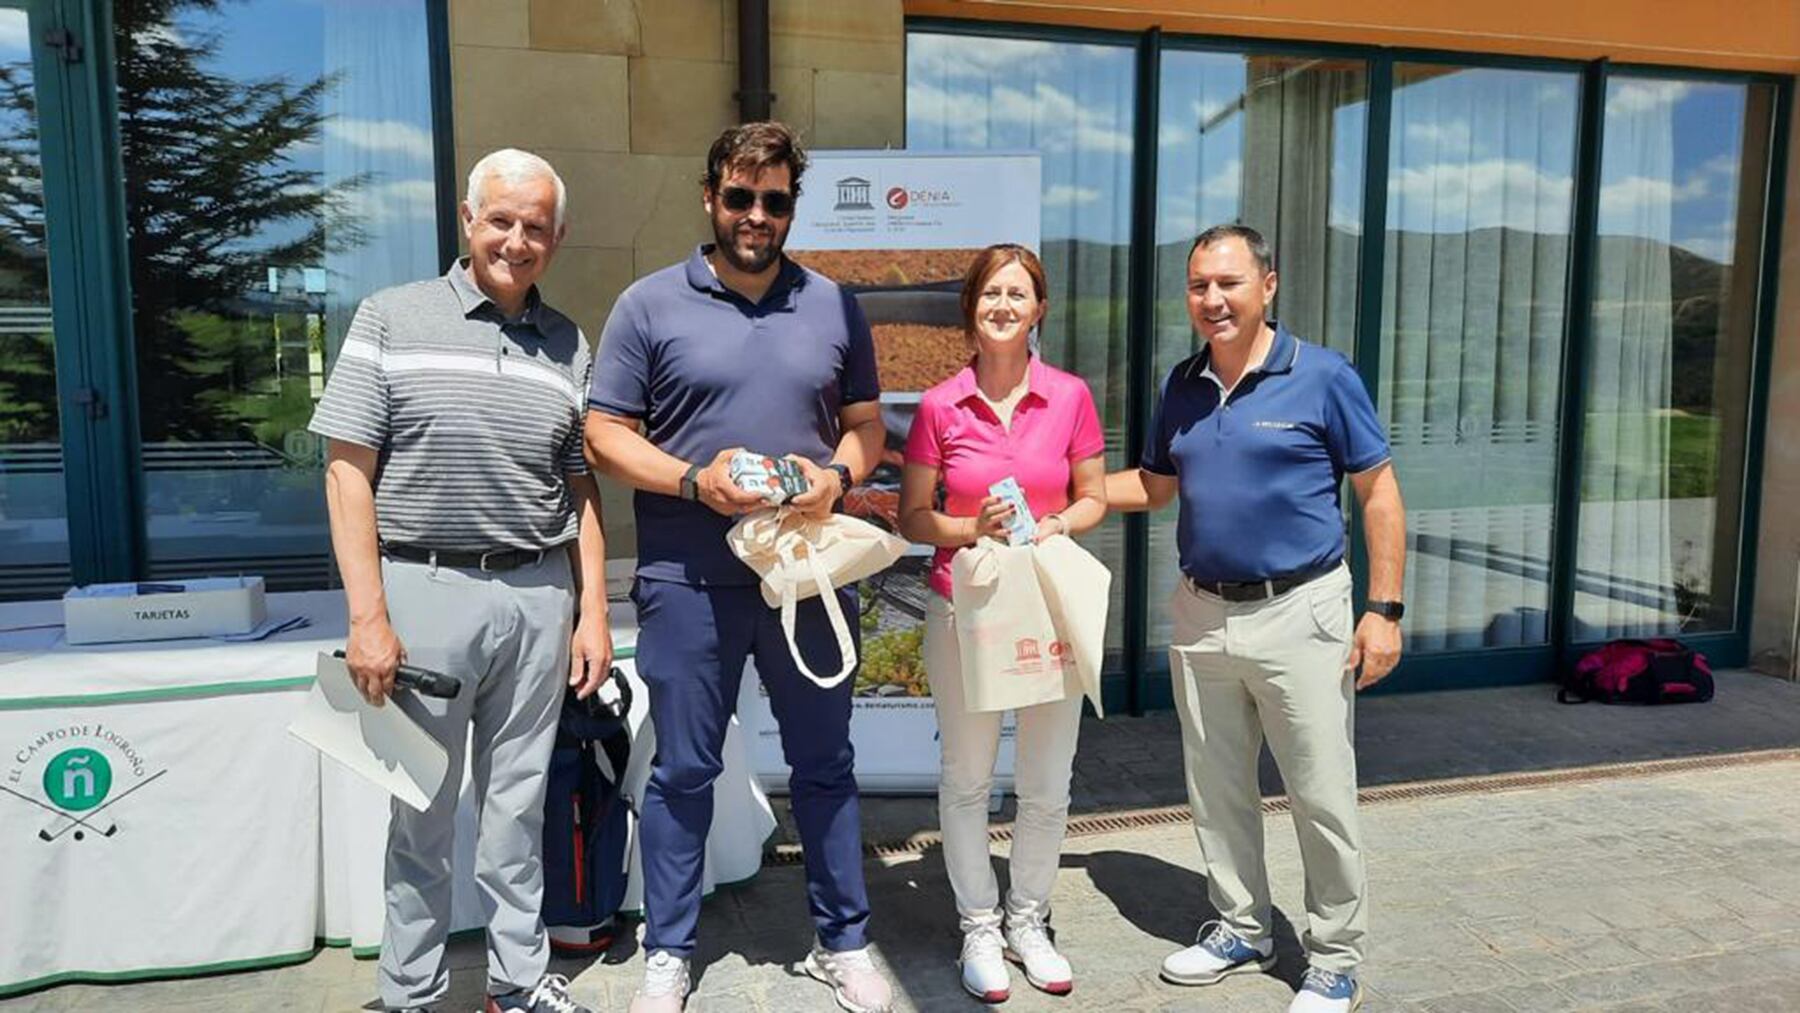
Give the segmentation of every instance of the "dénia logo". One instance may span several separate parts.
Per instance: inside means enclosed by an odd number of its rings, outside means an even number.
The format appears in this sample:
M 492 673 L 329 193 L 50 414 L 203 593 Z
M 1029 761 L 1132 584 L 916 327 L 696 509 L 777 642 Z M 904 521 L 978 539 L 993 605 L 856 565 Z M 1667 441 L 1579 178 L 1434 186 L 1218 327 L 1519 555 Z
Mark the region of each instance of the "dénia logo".
M 114 806 L 167 773 L 167 768 L 153 772 L 128 734 L 102 723 L 67 725 L 51 728 L 10 748 L 9 761 L 0 774 L 0 794 L 38 810 L 37 837 L 47 843 L 63 840 L 80 841 L 111 838 L 121 829 Z M 29 827 L 27 820 L 10 819 L 0 824 L 9 833 L 14 826 Z
M 111 765 L 104 755 L 90 748 L 79 747 L 60 752 L 45 765 L 42 782 L 46 797 L 58 808 L 82 813 L 99 805 L 110 791 L 113 779 Z
M 887 206 L 894 210 L 903 210 L 909 204 L 909 195 L 906 189 L 902 187 L 893 187 L 886 192 L 885 199 Z

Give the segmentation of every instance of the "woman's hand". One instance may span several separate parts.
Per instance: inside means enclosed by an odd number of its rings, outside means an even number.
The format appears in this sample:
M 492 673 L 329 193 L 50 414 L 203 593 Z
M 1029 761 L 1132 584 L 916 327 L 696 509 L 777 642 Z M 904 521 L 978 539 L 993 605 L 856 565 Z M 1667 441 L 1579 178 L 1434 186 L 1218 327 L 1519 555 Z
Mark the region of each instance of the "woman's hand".
M 974 538 L 985 536 L 1006 540 L 1008 527 L 1015 510 L 1011 504 L 1000 497 L 990 495 L 982 500 L 979 513 L 975 519 Z

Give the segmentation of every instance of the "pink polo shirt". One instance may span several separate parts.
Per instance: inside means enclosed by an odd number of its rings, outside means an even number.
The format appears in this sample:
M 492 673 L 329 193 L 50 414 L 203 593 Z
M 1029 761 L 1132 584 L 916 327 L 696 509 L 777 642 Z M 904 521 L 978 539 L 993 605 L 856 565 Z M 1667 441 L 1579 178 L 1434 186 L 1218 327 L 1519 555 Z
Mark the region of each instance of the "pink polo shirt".
M 905 462 L 938 469 L 945 489 L 945 513 L 956 517 L 977 515 L 991 485 L 1010 475 L 1020 483 L 1035 518 L 1063 510 L 1070 502 L 1071 464 L 1103 453 L 1104 441 L 1091 393 L 1082 379 L 1050 366 L 1033 355 L 1028 366 L 1028 389 L 1015 407 L 1010 432 L 978 391 L 973 364 L 923 393 L 905 447 Z M 951 561 L 956 548 L 940 547 L 935 554 L 930 580 L 932 589 L 947 599 L 952 593 Z

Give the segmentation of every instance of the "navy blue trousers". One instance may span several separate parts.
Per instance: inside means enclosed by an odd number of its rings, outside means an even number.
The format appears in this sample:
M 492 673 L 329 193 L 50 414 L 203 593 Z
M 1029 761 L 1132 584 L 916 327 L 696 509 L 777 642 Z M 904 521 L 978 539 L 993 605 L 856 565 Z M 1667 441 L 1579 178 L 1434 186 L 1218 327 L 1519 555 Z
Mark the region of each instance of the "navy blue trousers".
M 701 897 L 703 855 L 713 813 L 713 783 L 721 771 L 724 738 L 737 701 L 745 659 L 753 656 L 780 730 L 794 814 L 804 849 L 808 899 L 820 944 L 833 952 L 863 947 L 869 910 L 863 875 L 859 802 L 848 732 L 854 678 L 826 691 L 795 668 L 776 610 L 767 607 L 757 586 L 699 586 L 640 578 L 632 588 L 639 629 L 634 661 L 647 687 L 657 746 L 640 815 L 646 927 L 643 947 L 689 957 L 694 949 Z M 839 670 L 839 653 L 822 605 L 816 597 L 800 603 L 795 637 L 810 668 L 821 675 Z M 853 636 L 859 635 L 854 587 L 838 590 Z

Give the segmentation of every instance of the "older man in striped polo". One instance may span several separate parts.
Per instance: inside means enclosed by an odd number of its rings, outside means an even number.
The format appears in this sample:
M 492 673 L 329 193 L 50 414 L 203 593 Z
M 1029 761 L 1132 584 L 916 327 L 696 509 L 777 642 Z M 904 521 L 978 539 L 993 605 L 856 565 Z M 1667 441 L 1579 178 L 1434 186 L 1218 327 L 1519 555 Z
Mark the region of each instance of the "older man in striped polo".
M 378 977 L 386 1009 L 431 1010 L 448 991 L 445 949 L 450 918 L 453 823 L 470 725 L 474 782 L 481 801 L 476 873 L 488 922 L 488 1011 L 579 1012 L 561 976 L 547 975 L 548 944 L 540 913 L 543 885 L 541 843 L 546 776 L 565 680 L 585 697 L 603 682 L 612 659 L 603 581 L 604 550 L 596 485 L 583 459 L 581 417 L 591 354 L 577 325 L 542 301 L 536 288 L 564 235 L 565 187 L 548 162 L 509 148 L 481 158 L 471 173 L 461 216 L 470 254 L 439 278 L 384 290 L 365 299 L 356 314 L 309 429 L 331 440 L 326 485 L 333 543 L 349 607 L 348 667 L 362 692 L 376 706 L 390 698 L 450 750 L 450 772 L 425 813 L 394 804 L 386 862 L 386 920 Z M 455 676 L 465 684 L 455 701 L 394 692 L 395 668 L 403 660 Z

